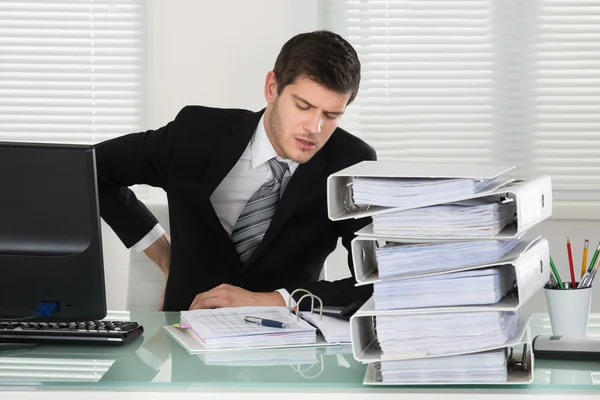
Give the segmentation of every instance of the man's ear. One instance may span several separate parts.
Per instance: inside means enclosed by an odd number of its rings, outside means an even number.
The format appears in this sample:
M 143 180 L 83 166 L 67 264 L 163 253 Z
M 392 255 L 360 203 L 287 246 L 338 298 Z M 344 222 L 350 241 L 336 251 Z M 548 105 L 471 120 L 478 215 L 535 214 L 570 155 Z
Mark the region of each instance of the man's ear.
M 274 102 L 277 97 L 277 80 L 273 71 L 269 71 L 266 77 L 265 85 L 264 90 L 265 99 L 270 105 Z

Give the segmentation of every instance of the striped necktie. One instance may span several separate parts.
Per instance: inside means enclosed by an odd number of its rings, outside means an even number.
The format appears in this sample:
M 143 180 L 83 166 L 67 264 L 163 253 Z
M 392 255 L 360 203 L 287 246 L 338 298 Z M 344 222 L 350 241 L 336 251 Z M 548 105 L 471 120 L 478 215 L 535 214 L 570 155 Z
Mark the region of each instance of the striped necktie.
M 269 226 L 276 209 L 280 196 L 281 183 L 284 175 L 288 168 L 288 163 L 278 161 L 273 158 L 268 161 L 273 174 L 273 180 L 265 183 L 252 195 L 239 217 L 234 227 L 231 237 L 232 241 L 235 246 L 242 263 L 248 261 L 252 253 L 262 240 Z

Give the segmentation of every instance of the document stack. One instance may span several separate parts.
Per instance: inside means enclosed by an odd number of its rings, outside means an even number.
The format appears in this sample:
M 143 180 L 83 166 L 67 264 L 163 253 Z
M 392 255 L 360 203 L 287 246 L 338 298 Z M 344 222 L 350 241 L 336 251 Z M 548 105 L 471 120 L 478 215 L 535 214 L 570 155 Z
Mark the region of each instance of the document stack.
M 429 164 L 369 161 L 357 164 L 330 176 L 328 180 L 328 214 L 333 221 L 371 216 L 374 222 L 358 232 L 351 249 L 357 285 L 373 285 L 373 295 L 351 319 L 351 336 L 354 358 L 368 365 L 364 384 L 402 385 L 407 384 L 522 384 L 533 381 L 533 362 L 528 325 L 530 317 L 521 307 L 548 281 L 550 268 L 548 243 L 543 237 L 525 238 L 529 229 L 549 217 L 552 211 L 552 193 L 550 176 L 518 181 L 503 178 L 512 167 L 462 164 Z

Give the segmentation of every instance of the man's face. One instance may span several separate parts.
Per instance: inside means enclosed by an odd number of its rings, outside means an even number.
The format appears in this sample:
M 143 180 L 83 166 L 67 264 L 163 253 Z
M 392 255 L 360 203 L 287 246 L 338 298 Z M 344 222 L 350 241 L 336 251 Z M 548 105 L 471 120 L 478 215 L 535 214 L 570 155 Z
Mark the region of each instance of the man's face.
M 325 144 L 336 128 L 350 97 L 350 93 L 342 94 L 330 90 L 305 77 L 299 78 L 292 84 L 285 87 L 281 94 L 277 94 L 275 75 L 270 71 L 265 87 L 265 96 L 269 104 L 267 108 L 265 119 L 265 128 L 272 145 L 281 157 L 300 163 L 304 163 L 310 160 Z

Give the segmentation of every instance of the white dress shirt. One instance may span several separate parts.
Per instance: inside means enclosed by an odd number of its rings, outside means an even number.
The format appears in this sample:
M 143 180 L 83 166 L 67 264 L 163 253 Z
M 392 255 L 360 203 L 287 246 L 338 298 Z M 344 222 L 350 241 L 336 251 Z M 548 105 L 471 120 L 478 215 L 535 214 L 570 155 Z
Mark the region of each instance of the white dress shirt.
M 268 160 L 275 158 L 288 164 L 289 169 L 283 177 L 280 195 L 282 195 L 289 181 L 299 164 L 293 161 L 283 159 L 278 156 L 269 139 L 265 130 L 263 113 L 254 134 L 250 142 L 240 158 L 227 175 L 210 196 L 211 203 L 225 231 L 230 235 L 239 216 L 250 198 L 264 183 L 273 180 L 273 175 Z M 146 236 L 132 247 L 137 251 L 143 251 L 161 237 L 166 232 L 158 223 Z M 286 289 L 279 289 L 278 291 L 282 296 L 287 305 L 290 296 Z

